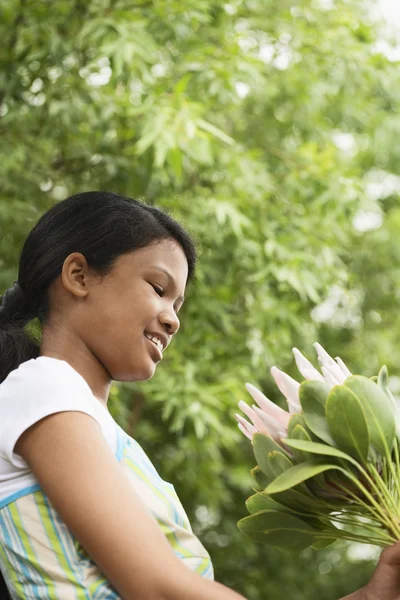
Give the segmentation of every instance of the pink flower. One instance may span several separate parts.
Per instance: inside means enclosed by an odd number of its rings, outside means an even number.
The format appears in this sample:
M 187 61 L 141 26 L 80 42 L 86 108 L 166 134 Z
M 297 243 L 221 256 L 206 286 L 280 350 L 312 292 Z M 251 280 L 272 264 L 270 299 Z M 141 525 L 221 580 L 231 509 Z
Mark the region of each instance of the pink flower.
M 291 415 L 302 412 L 299 396 L 300 383 L 273 365 L 271 369 L 271 374 L 281 393 L 285 396 L 288 406 L 288 412 L 282 409 L 270 400 L 258 389 L 250 383 L 246 383 L 246 388 L 258 406 L 254 405 L 250 406 L 243 401 L 239 402 L 238 407 L 250 418 L 251 423 L 238 414 L 235 415 L 240 430 L 251 440 L 255 432 L 259 432 L 269 435 L 277 441 L 287 436 L 287 428 Z M 322 374 L 305 358 L 297 348 L 293 348 L 293 352 L 297 366 L 301 374 L 307 380 L 323 381 L 332 387 L 338 384 L 342 384 L 351 373 L 340 358 L 333 359 L 317 341 L 314 345 L 316 349 L 321 367 Z

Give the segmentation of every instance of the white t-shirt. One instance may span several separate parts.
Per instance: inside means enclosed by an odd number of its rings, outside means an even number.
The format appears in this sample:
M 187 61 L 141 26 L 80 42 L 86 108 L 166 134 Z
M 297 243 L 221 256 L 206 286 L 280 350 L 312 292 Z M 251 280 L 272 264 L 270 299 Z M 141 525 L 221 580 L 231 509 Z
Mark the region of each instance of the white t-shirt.
M 111 450 L 149 512 L 154 516 L 170 544 L 173 551 L 189 569 L 208 579 L 213 579 L 213 568 L 209 554 L 192 530 L 189 520 L 172 484 L 163 480 L 140 445 L 116 423 L 106 408 L 93 394 L 85 379 L 65 361 L 43 356 L 25 362 L 9 374 L 0 387 L 0 569 L 13 598 L 28 600 L 45 597 L 71 599 L 78 597 L 116 600 L 121 598 L 63 522 L 27 464 L 14 450 L 17 440 L 26 429 L 48 415 L 65 411 L 85 412 L 98 422 Z
M 85 379 L 65 361 L 43 356 L 36 359 L 32 359 L 22 364 L 10 374 L 0 386 L 0 506 L 3 499 L 37 482 L 35 477 L 24 460 L 14 452 L 15 444 L 24 431 L 44 417 L 58 412 L 71 411 L 83 412 L 93 417 L 100 425 L 111 450 L 116 453 L 117 441 L 115 422 L 106 408 L 95 397 Z

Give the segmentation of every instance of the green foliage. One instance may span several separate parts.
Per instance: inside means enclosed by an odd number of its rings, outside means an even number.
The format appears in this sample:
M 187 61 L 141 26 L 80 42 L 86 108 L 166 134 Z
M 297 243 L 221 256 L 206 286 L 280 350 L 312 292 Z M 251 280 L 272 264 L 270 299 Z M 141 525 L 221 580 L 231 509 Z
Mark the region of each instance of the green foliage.
M 299 395 L 305 421 L 309 429 L 319 438 L 323 440 L 330 445 L 335 445 L 333 438 L 326 419 L 326 404 L 330 388 L 326 383 L 312 380 L 306 381 L 300 386 Z
M 369 570 L 345 561 L 346 550 L 305 551 L 296 560 L 251 542 L 237 530 L 236 523 L 243 515 L 243 500 L 254 483 L 248 471 L 253 460 L 250 443 L 237 430 L 233 415 L 245 391 L 244 382 L 252 381 L 272 399 L 281 402 L 267 371 L 274 364 L 295 373 L 291 355 L 292 345 L 306 351 L 316 339 L 351 366 L 353 371 L 372 376 L 384 362 L 394 374 L 400 363 L 397 303 L 400 287 L 400 214 L 397 183 L 400 152 L 398 130 L 399 92 L 398 67 L 376 49 L 380 31 L 366 15 L 367 0 L 337 0 L 331 8 L 311 0 L 295 3 L 258 0 L 232 0 L 226 4 L 212 0 L 135 0 L 89 0 L 85 2 L 3 0 L 0 59 L 0 132 L 2 137 L 0 168 L 0 289 L 6 289 L 16 277 L 18 254 L 28 231 L 46 209 L 75 191 L 105 189 L 145 199 L 171 211 L 196 235 L 201 251 L 198 275 L 181 312 L 182 329 L 151 382 L 112 385 L 109 407 L 119 423 L 138 439 L 164 478 L 173 482 L 194 527 L 213 557 L 217 579 L 255 600 L 284 596 L 333 600 L 364 584 Z M 382 216 L 382 226 L 365 231 L 352 225 L 364 210 Z
M 288 456 L 275 449 L 278 445 L 268 434 L 256 433 L 252 436 L 254 454 L 260 468 L 266 477 L 267 485 L 261 494 L 257 494 L 245 503 L 251 515 L 237 522 L 240 530 L 252 539 L 283 549 L 302 550 L 309 546 L 324 549 L 338 538 L 386 547 L 400 539 L 399 517 L 400 463 L 395 427 L 400 411 L 384 391 L 388 378 L 387 368 L 382 368 L 377 383 L 364 376 L 349 376 L 340 384 L 327 385 L 316 381 L 305 381 L 300 385 L 299 394 L 304 412 L 297 417 L 297 425 L 293 418 L 289 427 L 291 438 L 280 438 L 278 442 L 292 453 Z M 280 516 L 277 520 L 279 532 L 287 514 L 294 516 L 295 520 L 287 519 L 288 531 L 282 534 L 282 543 L 277 545 L 275 525 L 270 518 L 272 513 Z M 305 496 L 306 508 L 280 500 L 281 506 L 275 502 L 289 492 Z M 314 442 L 301 423 L 302 418 L 326 444 Z M 310 525 L 315 529 L 303 531 L 297 523 Z M 327 381 L 328 367 L 321 366 Z M 268 506 L 267 498 L 272 499 L 272 505 Z M 379 418 L 379 405 L 383 416 Z
M 331 433 L 338 447 L 347 452 L 359 460 L 362 464 L 366 462 L 369 450 L 370 438 L 367 423 L 363 406 L 358 396 L 349 389 L 344 386 L 336 386 L 331 392 L 328 397 L 326 408 L 326 420 Z

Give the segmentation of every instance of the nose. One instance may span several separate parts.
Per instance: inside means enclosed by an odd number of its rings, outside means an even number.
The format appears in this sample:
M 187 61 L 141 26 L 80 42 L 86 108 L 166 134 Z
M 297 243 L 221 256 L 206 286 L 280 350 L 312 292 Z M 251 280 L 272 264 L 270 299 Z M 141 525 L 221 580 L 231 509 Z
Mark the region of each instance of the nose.
M 166 328 L 169 335 L 172 335 L 178 332 L 180 326 L 180 322 L 178 317 L 175 311 L 164 311 L 160 314 L 159 319 L 162 324 Z

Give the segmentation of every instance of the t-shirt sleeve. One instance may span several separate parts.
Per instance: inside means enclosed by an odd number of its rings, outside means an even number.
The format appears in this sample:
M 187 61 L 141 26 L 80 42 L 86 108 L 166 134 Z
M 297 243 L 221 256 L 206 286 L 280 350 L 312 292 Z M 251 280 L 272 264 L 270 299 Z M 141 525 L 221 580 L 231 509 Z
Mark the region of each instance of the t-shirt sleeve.
M 59 412 L 74 411 L 86 413 L 99 422 L 99 413 L 96 406 L 97 401 L 91 393 L 90 388 L 82 377 L 65 362 L 53 359 L 45 360 L 46 356 L 39 359 L 33 359 L 21 364 L 16 370 L 12 371 L 0 386 L 0 456 L 9 461 L 17 468 L 28 468 L 27 462 L 14 451 L 15 444 L 24 431 L 45 417 Z

